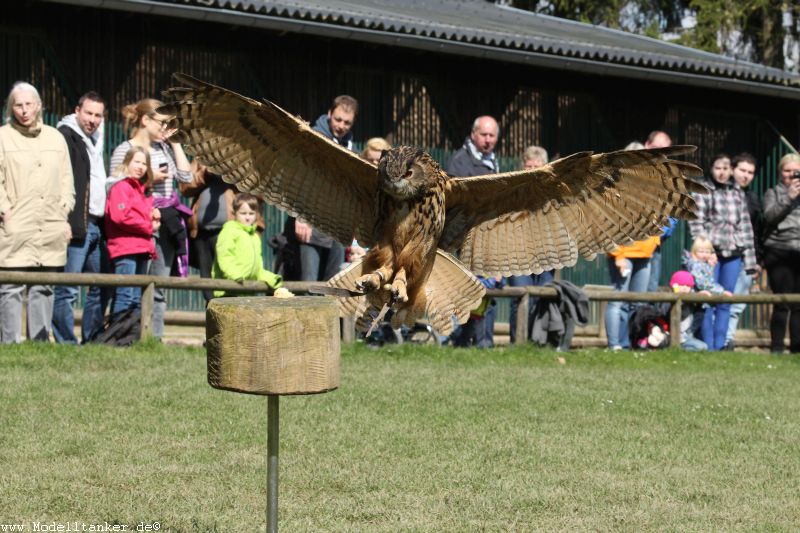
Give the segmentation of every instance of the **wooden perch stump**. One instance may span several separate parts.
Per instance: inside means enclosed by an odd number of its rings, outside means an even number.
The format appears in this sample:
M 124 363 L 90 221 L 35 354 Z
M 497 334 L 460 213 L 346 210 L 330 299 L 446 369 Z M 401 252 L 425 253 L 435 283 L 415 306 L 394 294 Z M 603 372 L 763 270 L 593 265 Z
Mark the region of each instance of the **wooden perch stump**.
M 287 395 L 320 393 L 338 388 L 340 379 L 340 331 L 337 303 L 333 298 L 310 297 L 277 298 L 271 297 L 237 297 L 212 299 L 207 309 L 206 323 L 208 382 L 214 388 L 263 395 Z

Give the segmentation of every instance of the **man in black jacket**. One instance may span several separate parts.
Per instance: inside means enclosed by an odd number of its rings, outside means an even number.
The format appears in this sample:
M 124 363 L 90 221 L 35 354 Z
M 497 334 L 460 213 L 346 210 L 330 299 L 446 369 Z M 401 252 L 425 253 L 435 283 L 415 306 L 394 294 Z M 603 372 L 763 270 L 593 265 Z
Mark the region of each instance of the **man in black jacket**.
M 76 273 L 85 272 L 102 272 L 103 255 L 102 218 L 104 214 L 106 198 L 105 184 L 106 178 L 103 156 L 103 125 L 105 106 L 102 97 L 95 92 L 88 92 L 80 98 L 74 114 L 66 116 L 58 123 L 57 128 L 65 138 L 68 148 L 73 172 L 76 197 L 75 207 L 69 216 L 72 235 L 67 251 L 67 261 L 63 271 Z M 77 298 L 79 288 L 72 286 L 56 286 L 53 313 L 53 332 L 57 342 L 76 344 L 77 340 L 74 334 L 74 319 L 72 307 Z M 102 330 L 106 299 L 100 287 L 90 287 L 87 293 L 82 320 L 82 341 L 85 342 Z
M 297 250 L 299 257 L 299 272 L 284 271 L 284 280 L 294 280 L 299 273 L 299 281 L 326 281 L 339 271 L 345 258 L 344 246 L 351 243 L 340 243 L 329 236 L 317 230 L 304 221 L 289 217 L 286 222 L 284 232 L 291 250 Z M 352 129 L 358 113 L 358 101 L 349 95 L 339 95 L 333 101 L 327 113 L 319 116 L 312 128 L 338 144 L 353 151 L 353 134 Z
M 499 172 L 499 166 L 494 151 L 499 135 L 499 128 L 495 119 L 490 116 L 481 116 L 474 121 L 470 135 L 466 138 L 463 146 L 453 156 L 447 164 L 445 170 L 450 176 L 459 177 L 468 177 L 495 173 Z
M 477 117 L 473 123 L 470 135 L 466 138 L 463 146 L 451 158 L 444 169 L 451 177 L 469 177 L 490 174 L 499 172 L 499 165 L 494 151 L 499 135 L 499 126 L 494 118 L 488 115 Z M 493 347 L 493 334 L 496 302 L 491 298 L 482 317 L 482 327 L 475 328 L 474 343 L 481 347 Z M 460 327 L 469 331 L 473 328 L 475 319 L 471 316 L 467 323 Z M 462 335 L 459 329 L 450 337 L 456 339 Z M 485 285 L 489 280 L 483 280 Z

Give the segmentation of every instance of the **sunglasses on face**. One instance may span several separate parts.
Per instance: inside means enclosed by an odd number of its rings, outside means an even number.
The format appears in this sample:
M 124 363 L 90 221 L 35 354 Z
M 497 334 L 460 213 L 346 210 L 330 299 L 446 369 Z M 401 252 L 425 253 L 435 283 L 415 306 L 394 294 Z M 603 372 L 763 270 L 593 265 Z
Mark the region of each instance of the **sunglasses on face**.
M 152 117 L 150 117 L 151 120 L 157 123 L 158 123 L 160 128 L 163 129 L 167 128 L 169 121 L 169 119 L 159 119 Z

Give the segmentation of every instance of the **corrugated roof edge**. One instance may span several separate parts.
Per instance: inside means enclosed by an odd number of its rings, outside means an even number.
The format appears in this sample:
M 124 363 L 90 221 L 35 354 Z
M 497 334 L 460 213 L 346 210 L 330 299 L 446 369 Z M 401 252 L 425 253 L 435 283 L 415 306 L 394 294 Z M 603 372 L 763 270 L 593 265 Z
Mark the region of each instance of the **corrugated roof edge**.
M 198 0 L 186 0 L 179 2 L 160 0 L 38 0 L 44 2 L 68 4 L 210 21 L 275 30 L 297 32 L 337 38 L 347 38 L 382 44 L 447 53 L 589 73 L 719 88 L 740 92 L 769 95 L 800 100 L 800 76 L 785 71 L 738 61 L 744 68 L 742 72 L 731 71 L 732 66 L 728 57 L 725 62 L 701 62 L 684 71 L 670 70 L 691 59 L 684 57 L 676 58 L 675 64 L 660 68 L 652 60 L 657 54 L 635 58 L 620 58 L 616 61 L 586 59 L 573 48 L 552 46 L 546 48 L 561 53 L 514 48 L 506 48 L 475 43 L 470 40 L 423 36 L 389 30 L 379 30 L 344 24 L 335 24 L 314 19 L 307 14 L 302 17 L 293 16 L 288 9 L 257 9 L 254 4 L 241 1 L 223 3 L 229 6 L 235 2 L 235 9 L 219 7 L 219 0 L 208 1 Z M 560 24 L 582 24 L 549 16 Z M 653 40 L 646 37 L 622 32 L 628 38 Z M 615 32 L 620 31 L 588 25 L 581 26 Z M 664 45 L 685 48 L 671 43 L 655 41 Z M 702 52 L 718 60 L 723 56 Z M 541 18 L 547 15 L 530 14 Z M 644 61 L 652 66 L 641 66 Z M 261 14 L 265 11 L 277 14 Z M 386 20 L 381 23 L 386 28 Z M 261 8 L 269 7 L 264 3 Z
M 515 18 L 523 17 L 547 22 L 552 25 L 574 28 L 584 32 L 597 32 L 615 36 L 627 41 L 636 41 L 661 48 L 658 52 L 652 50 L 630 53 L 634 48 L 592 43 L 590 39 L 578 40 L 566 38 L 558 39 L 562 46 L 555 47 L 554 52 L 565 55 L 592 55 L 600 60 L 625 62 L 651 60 L 653 67 L 681 68 L 688 71 L 701 72 L 718 71 L 729 77 L 758 78 L 775 83 L 800 82 L 800 76 L 783 70 L 732 58 L 624 31 L 531 12 L 503 5 L 480 1 L 468 6 L 476 11 L 497 14 L 510 14 Z M 482 28 L 476 25 L 472 30 L 440 20 L 429 21 L 413 16 L 404 16 L 395 11 L 389 14 L 383 13 L 386 20 L 375 20 L 374 7 L 364 6 L 364 12 L 350 12 L 347 19 L 334 8 L 318 4 L 313 6 L 280 2 L 282 9 L 281 16 L 326 22 L 336 25 L 363 27 L 410 35 L 424 35 L 445 40 L 482 43 L 499 48 L 526 48 L 532 51 L 547 51 L 545 44 L 556 40 L 537 36 L 533 37 L 509 30 L 509 34 L 501 35 L 496 29 Z M 243 0 L 236 2 L 221 0 L 183 0 L 183 3 L 254 12 L 278 12 L 277 6 L 256 0 Z M 482 30 L 492 36 L 483 37 L 475 33 Z M 177 0 L 154 0 L 163 3 L 175 3 Z M 358 2 L 348 2 L 358 10 Z M 448 0 L 439 0 L 439 4 L 446 4 Z M 432 31 L 425 26 L 433 26 Z

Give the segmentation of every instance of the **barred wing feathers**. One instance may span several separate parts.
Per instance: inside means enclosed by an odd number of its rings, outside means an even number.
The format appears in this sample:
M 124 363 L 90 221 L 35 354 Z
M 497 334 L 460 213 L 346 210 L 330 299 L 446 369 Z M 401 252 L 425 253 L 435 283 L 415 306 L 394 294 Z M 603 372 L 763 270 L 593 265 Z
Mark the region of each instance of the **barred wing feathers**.
M 469 317 L 470 311 L 479 307 L 486 290 L 479 280 L 451 255 L 438 249 L 437 254 L 431 274 L 426 286 L 427 306 L 426 313 L 435 331 L 441 335 L 448 335 L 452 332 L 453 326 L 452 317 L 455 316 L 458 323 L 462 324 L 466 322 Z
M 425 312 L 433 328 L 441 335 L 449 335 L 453 329 L 453 316 L 460 323 L 465 323 L 471 310 L 479 306 L 485 290 L 481 282 L 451 255 L 438 249 L 430 276 L 425 286 L 427 304 Z M 390 292 L 386 290 L 380 290 L 364 296 L 338 298 L 340 316 L 357 316 L 357 328 L 362 331 L 366 331 L 374 318 L 389 300 Z M 328 285 L 339 288 L 354 290 L 356 280 L 363 274 L 362 261 L 351 265 L 329 280 Z M 397 314 L 392 318 L 392 327 L 398 327 L 403 324 L 410 326 L 423 317 L 409 314 L 404 316 Z
M 666 148 L 594 154 L 590 152 L 578 153 L 537 169 L 469 178 L 452 178 L 448 180 L 446 224 L 440 246 L 447 250 L 460 249 L 460 260 L 472 271 L 485 276 L 524 274 L 575 265 L 579 254 L 591 259 L 599 252 L 607 252 L 622 244 L 660 234 L 669 216 L 694 220 L 696 207 L 690 193 L 707 193 L 705 186 L 686 178 L 702 176 L 702 169 L 690 163 L 668 159 L 695 151 L 691 145 Z
M 164 94 L 169 103 L 160 109 L 160 113 L 175 116 L 169 127 L 177 127 L 176 140 L 183 143 L 185 150 L 239 189 L 261 196 L 269 203 L 305 220 L 325 233 L 344 243 L 349 243 L 355 237 L 367 247 L 372 244 L 377 188 L 377 167 L 311 129 L 305 122 L 268 101 L 259 102 L 183 74 L 174 74 L 175 80 L 184 86 L 168 89 Z

